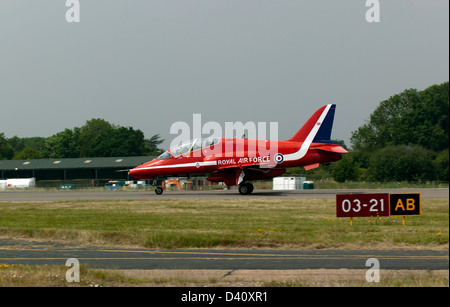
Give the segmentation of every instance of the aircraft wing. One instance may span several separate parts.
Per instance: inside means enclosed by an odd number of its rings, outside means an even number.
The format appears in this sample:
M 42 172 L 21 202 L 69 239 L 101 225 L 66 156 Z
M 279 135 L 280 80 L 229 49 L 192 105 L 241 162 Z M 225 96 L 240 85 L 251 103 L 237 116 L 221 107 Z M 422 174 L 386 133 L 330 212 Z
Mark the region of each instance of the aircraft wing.
M 245 165 L 232 165 L 220 167 L 218 171 L 213 172 L 207 179 L 213 182 L 223 182 L 227 185 L 237 185 L 245 179 L 245 181 L 249 180 L 253 180 L 268 179 L 283 175 L 287 170 L 283 169 L 266 168 L 254 163 L 249 163 Z

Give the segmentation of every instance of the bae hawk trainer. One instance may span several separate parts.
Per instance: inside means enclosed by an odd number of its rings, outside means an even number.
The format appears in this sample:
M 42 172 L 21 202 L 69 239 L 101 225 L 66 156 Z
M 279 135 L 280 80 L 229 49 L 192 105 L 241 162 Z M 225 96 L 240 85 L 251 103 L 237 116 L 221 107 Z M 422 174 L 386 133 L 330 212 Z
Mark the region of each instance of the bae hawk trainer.
M 336 105 L 328 104 L 317 110 L 296 134 L 288 140 L 275 142 L 276 152 L 268 150 L 267 145 L 273 141 L 238 138 L 216 138 L 196 139 L 183 142 L 177 146 L 169 149 L 155 159 L 130 170 L 129 175 L 136 179 L 154 179 L 160 176 L 185 175 L 204 173 L 211 174 L 207 179 L 212 182 L 223 182 L 228 186 L 238 185 L 240 194 L 250 194 L 253 190 L 252 180 L 269 179 L 282 175 L 286 172 L 286 168 L 295 167 L 303 167 L 307 170 L 317 168 L 321 164 L 327 164 L 340 160 L 343 154 L 349 152 L 338 144 L 330 141 Z M 155 194 L 162 194 L 163 190 L 161 186 L 156 186 Z

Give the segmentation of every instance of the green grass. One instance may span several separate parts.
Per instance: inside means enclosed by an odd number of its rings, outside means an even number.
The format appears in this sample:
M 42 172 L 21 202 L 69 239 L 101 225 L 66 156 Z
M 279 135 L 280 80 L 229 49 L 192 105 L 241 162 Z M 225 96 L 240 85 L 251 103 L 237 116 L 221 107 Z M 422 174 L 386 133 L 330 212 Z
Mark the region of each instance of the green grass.
M 193 247 L 200 248 L 223 247 L 246 248 L 292 248 L 296 249 L 327 248 L 365 248 L 369 249 L 408 248 L 448 249 L 449 209 L 448 200 L 422 200 L 422 216 L 406 218 L 406 227 L 402 227 L 402 217 L 378 218 L 355 218 L 351 227 L 348 218 L 335 218 L 335 200 L 320 200 L 300 199 L 296 200 L 264 199 L 243 199 L 241 200 L 182 200 L 114 201 L 78 201 L 22 203 L 0 203 L 0 236 L 51 239 L 91 244 L 130 245 L 157 248 L 176 248 Z
M 226 271 L 222 270 L 177 270 L 104 270 L 91 268 L 83 266 L 80 267 L 80 282 L 67 282 L 65 277 L 68 267 L 55 265 L 47 266 L 23 265 L 9 265 L 0 263 L 0 287 L 126 287 L 161 287 L 166 286 L 171 287 L 175 286 L 182 287 L 246 287 L 372 287 L 449 287 L 448 271 L 443 270 L 435 271 L 381 271 L 379 282 L 366 282 L 365 277 L 366 270 L 314 270 L 314 275 L 309 272 L 301 273 L 296 276 L 271 276 L 271 271 L 260 271 L 256 274 L 235 272 L 238 276 L 226 276 Z

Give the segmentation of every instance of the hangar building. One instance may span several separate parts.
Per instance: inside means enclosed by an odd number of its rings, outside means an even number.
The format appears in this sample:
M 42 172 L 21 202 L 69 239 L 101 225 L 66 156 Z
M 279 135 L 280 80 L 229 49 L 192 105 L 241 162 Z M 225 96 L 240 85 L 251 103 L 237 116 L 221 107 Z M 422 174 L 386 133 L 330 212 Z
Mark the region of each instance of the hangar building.
M 99 181 L 124 179 L 127 180 L 133 180 L 129 176 L 127 170 L 156 158 L 152 156 L 138 156 L 136 157 L 112 157 L 90 158 L 43 159 L 27 160 L 0 160 L 0 179 L 27 178 L 36 178 L 36 182 L 53 181 L 87 180 L 91 181 L 95 180 Z

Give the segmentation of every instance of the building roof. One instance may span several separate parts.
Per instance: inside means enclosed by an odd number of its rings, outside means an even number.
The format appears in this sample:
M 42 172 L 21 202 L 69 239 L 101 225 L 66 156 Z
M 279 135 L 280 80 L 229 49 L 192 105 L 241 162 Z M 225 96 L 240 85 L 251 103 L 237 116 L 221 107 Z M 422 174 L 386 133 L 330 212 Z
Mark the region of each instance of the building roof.
M 153 160 L 155 156 L 138 156 L 134 157 L 111 157 L 89 158 L 76 158 L 54 159 L 15 160 L 0 160 L 0 171 L 23 170 L 52 169 L 78 169 L 87 168 L 91 169 L 104 168 L 112 168 L 116 169 L 120 168 L 127 169 L 133 168 L 143 163 Z

